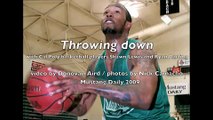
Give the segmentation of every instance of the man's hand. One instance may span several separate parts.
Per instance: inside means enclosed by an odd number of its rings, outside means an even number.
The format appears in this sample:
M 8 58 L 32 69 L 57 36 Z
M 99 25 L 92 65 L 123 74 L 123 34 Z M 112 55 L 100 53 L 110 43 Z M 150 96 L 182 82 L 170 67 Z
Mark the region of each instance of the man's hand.
M 70 95 L 72 95 L 76 96 L 80 94 L 82 89 L 81 90 L 82 86 L 80 84 L 80 80 L 83 79 L 79 76 L 71 76 L 71 77 L 69 76 L 62 80 L 58 80 L 51 83 L 46 84 L 46 87 L 49 88 L 55 86 L 60 86 L 59 89 L 55 89 L 54 91 L 50 91 L 50 93 L 49 93 L 51 96 L 58 93 L 66 91 L 65 92 L 65 93 L 62 99 L 60 100 L 59 101 L 60 104 L 64 102 Z

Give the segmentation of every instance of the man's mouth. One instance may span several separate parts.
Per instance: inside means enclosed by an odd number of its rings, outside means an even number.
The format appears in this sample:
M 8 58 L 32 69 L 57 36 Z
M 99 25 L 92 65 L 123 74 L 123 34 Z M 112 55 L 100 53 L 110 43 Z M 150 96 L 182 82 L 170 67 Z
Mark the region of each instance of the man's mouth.
M 110 20 L 106 20 L 105 23 L 114 23 Z
M 115 22 L 112 21 L 114 20 L 109 19 L 106 19 L 104 23 L 110 24 Z

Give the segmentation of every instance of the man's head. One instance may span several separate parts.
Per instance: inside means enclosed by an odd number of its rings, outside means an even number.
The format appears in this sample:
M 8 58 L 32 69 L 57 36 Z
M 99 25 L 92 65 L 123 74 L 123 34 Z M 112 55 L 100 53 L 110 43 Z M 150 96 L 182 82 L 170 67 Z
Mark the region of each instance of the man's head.
M 132 19 L 130 14 L 126 8 L 121 4 L 117 3 L 113 3 L 115 4 L 111 4 L 106 7 L 103 15 L 103 19 L 101 23 L 102 30 L 104 34 L 123 34 L 124 31 L 128 33 L 131 27 L 131 25 Z

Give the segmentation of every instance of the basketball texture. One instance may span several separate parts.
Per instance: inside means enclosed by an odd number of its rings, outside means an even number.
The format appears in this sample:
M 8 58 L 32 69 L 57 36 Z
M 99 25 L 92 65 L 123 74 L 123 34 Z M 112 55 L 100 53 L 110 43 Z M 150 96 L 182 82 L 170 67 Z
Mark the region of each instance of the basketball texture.
M 54 86 L 47 88 L 46 85 L 48 83 L 58 80 L 64 79 L 66 77 L 64 76 L 60 76 L 60 75 L 56 73 L 61 71 L 59 70 L 53 69 L 50 67 L 45 67 L 33 72 L 31 72 L 31 74 L 28 80 L 26 94 L 27 98 L 29 102 L 32 106 L 34 110 L 42 114 L 47 115 L 57 115 L 61 113 L 66 111 L 72 104 L 74 100 L 74 96 L 71 96 L 66 99 L 63 103 L 59 104 L 58 101 L 64 97 L 65 91 L 51 95 L 48 93 L 56 89 L 60 88 L 60 86 Z

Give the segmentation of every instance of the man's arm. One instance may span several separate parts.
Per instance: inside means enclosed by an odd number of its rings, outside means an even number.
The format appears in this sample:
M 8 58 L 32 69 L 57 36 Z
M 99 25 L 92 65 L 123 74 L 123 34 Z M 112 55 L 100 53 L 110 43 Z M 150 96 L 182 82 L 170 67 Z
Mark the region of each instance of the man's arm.
M 108 85 L 110 84 L 105 85 L 101 84 L 95 85 L 86 85 L 83 89 L 83 91 L 85 91 L 97 94 L 120 104 L 129 106 L 141 109 L 149 109 L 156 91 L 157 86 L 157 82 L 158 80 L 156 75 L 154 74 L 156 70 L 156 63 L 155 59 L 132 59 L 130 62 L 132 63 L 133 67 L 131 71 L 138 74 L 140 72 L 149 73 L 153 73 L 153 75 L 139 75 L 131 76 L 130 80 L 138 80 L 139 82 L 138 84 L 122 86 L 118 85 Z M 147 56 L 154 55 L 154 53 L 150 50 L 132 50 L 130 54 L 130 55 L 135 56 Z
M 74 102 L 76 102 L 69 108 L 71 109 L 67 111 L 71 111 L 71 114 L 73 114 L 77 116 L 81 116 L 87 113 L 87 112 L 91 107 L 93 104 L 95 100 L 97 95 L 92 93 L 90 93 L 86 92 L 88 93 L 83 93 L 79 95 L 76 98 Z M 96 60 L 91 63 L 93 64 L 90 64 L 87 70 L 87 72 L 90 71 L 94 71 L 94 67 Z M 88 79 L 90 78 L 91 80 L 91 76 L 87 76 L 87 80 Z
M 69 92 L 64 98 L 68 97 L 70 94 L 89 93 L 97 94 L 120 104 L 136 108 L 143 109 L 149 109 L 151 105 L 154 95 L 156 91 L 157 85 L 158 80 L 156 75 L 154 74 L 156 70 L 156 64 L 155 59 L 131 59 L 130 63 L 131 63 L 133 67 L 132 66 L 131 71 L 137 73 L 141 72 L 148 73 L 154 73 L 151 75 L 139 75 L 131 76 L 130 80 L 131 79 L 134 80 L 138 80 L 139 82 L 138 84 L 122 86 L 118 85 L 104 84 L 80 84 L 80 80 L 84 79 L 78 76 L 73 76 L 72 79 L 68 80 L 58 81 L 54 82 L 49 86 L 56 85 L 61 85 L 64 87 L 60 89 L 53 92 L 53 94 L 66 90 L 70 91 Z M 130 55 L 133 56 L 150 56 L 155 54 L 150 50 L 131 50 Z M 87 81 L 95 81 L 94 77 L 87 79 Z M 101 67 L 103 66 L 98 66 Z
M 74 108 L 73 109 L 71 105 L 71 109 L 70 107 L 71 110 L 68 109 L 68 112 L 71 111 L 70 113 L 75 115 L 77 116 L 81 116 L 87 113 L 87 112 L 91 107 L 93 104 L 95 100 L 97 95 L 92 93 L 84 93 L 80 95 L 79 95 L 76 101 L 75 102 L 77 103 L 73 103 L 77 105 L 75 106 L 74 104 Z

